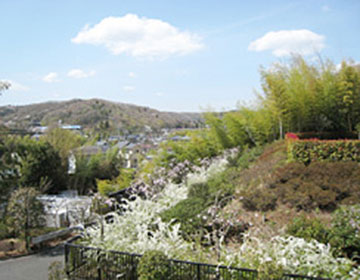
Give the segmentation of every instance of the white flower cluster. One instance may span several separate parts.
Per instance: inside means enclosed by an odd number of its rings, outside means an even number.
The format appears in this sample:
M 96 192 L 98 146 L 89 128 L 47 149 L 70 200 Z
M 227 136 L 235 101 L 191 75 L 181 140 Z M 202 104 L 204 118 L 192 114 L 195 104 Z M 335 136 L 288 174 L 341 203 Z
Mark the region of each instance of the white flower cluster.
M 164 223 L 158 216 L 159 213 L 173 206 L 187 196 L 187 187 L 183 185 L 168 184 L 158 196 L 156 200 L 148 199 L 142 199 L 138 197 L 134 201 L 126 200 L 126 212 L 122 215 L 113 212 L 114 221 L 104 225 L 104 235 L 101 239 L 101 230 L 97 227 L 92 227 L 87 229 L 87 233 L 90 238 L 84 240 L 85 244 L 92 247 L 126 252 L 139 253 L 141 254 L 148 250 L 158 249 L 164 252 L 170 257 L 180 257 L 184 254 L 191 248 L 191 244 L 183 240 L 180 234 L 179 225 L 175 225 L 171 226 L 170 223 Z
M 83 244 L 92 247 L 125 252 L 137 253 L 141 254 L 149 250 L 162 250 L 168 257 L 172 258 L 192 260 L 196 260 L 196 252 L 193 251 L 193 244 L 183 239 L 180 230 L 180 224 L 168 223 L 163 222 L 158 214 L 174 206 L 179 202 L 187 198 L 189 182 L 186 181 L 180 184 L 169 183 L 158 193 L 151 198 L 145 199 L 138 197 L 134 200 L 126 200 L 123 207 L 127 210 L 123 214 L 113 213 L 114 218 L 113 222 L 104 224 L 104 234 L 101 238 L 101 229 L 97 227 L 88 228 L 86 234 L 89 237 L 84 239 Z M 212 162 L 208 169 L 204 168 L 192 175 L 188 174 L 188 178 L 199 177 L 206 178 L 224 170 L 226 164 L 226 160 L 220 158 Z
M 210 165 L 208 167 L 206 164 L 201 167 L 198 167 L 194 173 L 189 173 L 186 178 L 186 181 L 189 186 L 194 184 L 201 183 L 205 183 L 211 177 L 225 170 L 226 166 L 228 162 L 225 157 L 219 157 L 212 161 Z
M 298 274 L 322 277 L 328 277 L 332 279 L 359 279 L 360 270 L 353 267 L 353 261 L 343 258 L 335 258 L 332 254 L 330 245 L 326 245 L 313 240 L 309 242 L 301 238 L 297 238 L 292 236 L 288 237 L 277 236 L 268 241 L 264 241 L 247 235 L 240 249 L 235 252 L 227 252 L 225 263 L 229 265 L 241 267 L 248 267 L 258 269 L 266 262 L 273 262 L 277 265 L 282 267 L 286 273 Z

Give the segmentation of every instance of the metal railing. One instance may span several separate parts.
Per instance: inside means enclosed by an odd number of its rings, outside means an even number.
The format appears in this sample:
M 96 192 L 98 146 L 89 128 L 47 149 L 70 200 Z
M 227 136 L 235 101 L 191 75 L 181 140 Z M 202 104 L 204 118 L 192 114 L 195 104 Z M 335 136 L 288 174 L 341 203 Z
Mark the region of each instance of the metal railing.
M 138 280 L 137 267 L 142 255 L 114 251 L 110 251 L 88 247 L 71 243 L 65 243 L 65 268 L 68 279 L 75 280 Z M 177 280 L 256 280 L 258 274 L 256 270 L 215 265 L 185 261 L 173 260 L 169 260 L 170 279 Z M 325 280 L 327 279 L 291 274 L 286 274 L 280 280 L 304 279 L 313 280 Z

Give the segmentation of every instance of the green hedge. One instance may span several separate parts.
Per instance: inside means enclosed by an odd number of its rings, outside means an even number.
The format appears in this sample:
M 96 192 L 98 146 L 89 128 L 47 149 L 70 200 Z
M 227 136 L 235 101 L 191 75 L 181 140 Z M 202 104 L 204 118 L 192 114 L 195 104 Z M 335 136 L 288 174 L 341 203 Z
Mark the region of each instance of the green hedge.
M 303 140 L 308 139 L 312 139 L 316 138 L 320 140 L 330 140 L 349 139 L 354 139 L 352 140 L 358 139 L 358 134 L 354 132 L 342 131 L 334 131 L 332 132 L 308 132 L 294 133 L 298 138 Z
M 301 162 L 307 165 L 315 161 L 328 161 L 332 162 L 343 161 L 353 161 L 360 162 L 360 140 L 331 140 L 327 141 L 317 140 L 288 140 L 288 156 L 291 161 Z

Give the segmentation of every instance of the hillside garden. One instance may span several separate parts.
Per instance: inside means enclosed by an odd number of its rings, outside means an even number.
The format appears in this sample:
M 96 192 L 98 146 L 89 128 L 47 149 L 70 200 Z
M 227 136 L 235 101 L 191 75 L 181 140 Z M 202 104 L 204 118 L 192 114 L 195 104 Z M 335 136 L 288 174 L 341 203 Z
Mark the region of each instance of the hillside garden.
M 360 118 L 360 71 L 349 63 L 343 62 L 339 70 L 329 60 L 313 66 L 300 57 L 295 57 L 287 64 L 276 64 L 268 70 L 261 69 L 263 93 L 255 106 L 240 106 L 237 111 L 221 114 L 209 113 L 204 116 L 209 127 L 203 130 L 183 132 L 191 138 L 188 142 L 168 142 L 157 152 L 154 160 L 142 166 L 130 188 L 133 192 L 132 198 L 121 200 L 123 212 L 113 214 L 114 220 L 100 228 L 89 228 L 81 243 L 92 247 L 143 254 L 158 249 L 168 258 L 219 264 L 256 269 L 261 279 L 279 279 L 282 275 L 292 273 L 334 279 L 358 279 L 360 275 L 358 253 L 360 249 L 360 177 L 358 133 Z
M 100 224 L 88 228 L 79 243 L 92 247 L 149 255 L 157 251 L 165 258 L 193 261 L 256 269 L 260 279 L 279 279 L 285 274 L 297 274 L 335 279 L 359 279 L 360 225 L 360 145 L 357 139 L 360 132 L 360 71 L 350 62 L 343 62 L 339 68 L 329 61 L 321 61 L 317 64 L 310 64 L 301 57 L 293 57 L 288 63 L 272 65 L 269 69 L 261 69 L 262 92 L 253 105 L 240 105 L 237 111 L 222 113 L 205 113 L 207 128 L 178 132 L 189 137 L 189 141 L 163 143 L 158 151 L 153 151 L 153 160 L 142 163 L 136 172 L 121 169 L 114 151 L 109 152 L 106 156 L 78 157 L 76 173 L 70 177 L 66 171 L 66 159 L 71 150 L 78 148 L 87 141 L 69 133 L 67 140 L 57 141 L 56 130 L 40 142 L 12 136 L 0 140 L 1 171 L 1 200 L 7 202 L 14 190 L 31 186 L 42 192 L 57 192 L 69 186 L 85 194 L 97 190 L 105 196 L 113 192 L 125 190 L 127 195 L 122 198 L 107 223 L 100 215 Z M 6 236 L 16 234 L 8 219 L 3 227 Z

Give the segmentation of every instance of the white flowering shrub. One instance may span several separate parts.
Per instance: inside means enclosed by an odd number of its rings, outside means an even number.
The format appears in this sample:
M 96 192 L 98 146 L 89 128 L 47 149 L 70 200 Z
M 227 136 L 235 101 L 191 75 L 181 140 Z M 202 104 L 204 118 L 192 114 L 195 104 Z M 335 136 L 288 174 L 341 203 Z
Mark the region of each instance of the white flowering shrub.
M 133 200 L 124 200 L 125 204 L 121 206 L 126 209 L 121 215 L 117 213 L 113 213 L 113 222 L 105 224 L 103 230 L 104 234 L 102 238 L 100 228 L 96 227 L 87 228 L 86 237 L 82 243 L 87 246 L 111 250 L 143 254 L 145 252 L 151 250 L 159 250 L 165 253 L 169 258 L 173 258 L 191 260 L 198 260 L 198 252 L 194 250 L 194 245 L 183 239 L 180 230 L 180 224 L 176 224 L 172 221 L 163 223 L 158 214 L 174 206 L 179 202 L 187 198 L 188 189 L 189 183 L 184 182 L 180 184 L 168 183 L 160 191 L 145 199 L 138 196 Z M 197 171 L 195 176 L 206 178 L 224 170 L 226 162 L 222 159 L 216 159 L 208 168 Z M 191 179 L 191 174 L 187 176 Z
M 186 177 L 186 181 L 188 186 L 201 183 L 206 183 L 208 179 L 225 170 L 227 163 L 227 162 L 226 158 L 220 157 L 212 161 L 208 159 L 203 160 L 204 165 L 200 167 L 196 167 L 194 168 L 195 172 L 191 173 L 189 173 Z
M 159 214 L 173 207 L 183 200 L 187 199 L 189 187 L 198 184 L 205 183 L 219 173 L 224 171 L 227 165 L 226 154 L 222 157 L 202 160 L 202 166 L 192 166 L 187 163 L 174 166 L 169 175 L 165 169 L 159 171 L 148 183 L 138 182 L 134 187 L 136 199 L 126 200 L 122 207 L 126 210 L 121 214 L 113 213 L 113 222 L 103 224 L 103 237 L 100 228 L 96 227 L 88 228 L 82 243 L 88 246 L 104 249 L 142 254 L 148 251 L 156 250 L 165 253 L 168 258 L 211 262 L 210 259 L 220 258 L 224 264 L 237 267 L 250 268 L 259 270 L 259 276 L 263 275 L 267 280 L 270 275 L 276 277 L 282 273 L 297 274 L 324 277 L 335 279 L 360 279 L 360 269 L 355 268 L 354 264 L 351 260 L 344 258 L 337 258 L 333 256 L 333 250 L 329 245 L 325 245 L 313 240 L 309 242 L 301 238 L 276 236 L 270 240 L 265 241 L 252 237 L 248 234 L 244 236 L 242 245 L 236 250 L 226 246 L 225 235 L 234 227 L 247 227 L 236 220 L 236 213 L 230 217 L 222 216 L 220 202 L 209 208 L 200 218 L 215 230 L 215 237 L 219 237 L 210 255 L 210 248 L 204 249 L 189 241 L 184 239 L 180 229 L 180 224 L 171 220 L 167 222 L 162 221 Z M 358 233 L 358 224 L 354 224 L 353 219 L 359 213 L 355 211 L 347 223 Z M 180 173 L 179 177 L 175 174 L 178 169 Z M 214 240 L 209 236 L 209 240 Z
M 84 239 L 83 243 L 89 246 L 110 250 L 138 253 L 143 253 L 148 250 L 161 250 L 170 257 L 181 257 L 192 245 L 182 239 L 179 229 L 179 225 L 170 226 L 170 223 L 164 223 L 157 215 L 164 210 L 174 205 L 181 200 L 186 198 L 187 190 L 187 186 L 179 186 L 174 184 L 170 184 L 165 187 L 163 191 L 157 195 L 156 199 L 142 199 L 139 197 L 132 201 L 128 199 L 125 206 L 126 212 L 122 215 L 113 212 L 113 222 L 104 225 L 104 236 L 102 239 L 100 231 L 97 227 L 87 229 L 87 234 L 89 238 Z
M 261 270 L 262 266 L 267 266 L 268 263 L 272 263 L 276 266 L 281 267 L 285 273 L 298 274 L 319 277 L 327 277 L 333 279 L 359 279 L 360 270 L 353 267 L 354 263 L 350 260 L 345 258 L 335 258 L 332 253 L 330 246 L 320 243 L 315 240 L 308 242 L 301 238 L 291 237 L 283 237 L 277 236 L 268 241 L 261 240 L 247 235 L 241 247 L 235 252 L 227 252 L 224 262 L 229 265 L 240 267 L 247 267 Z

